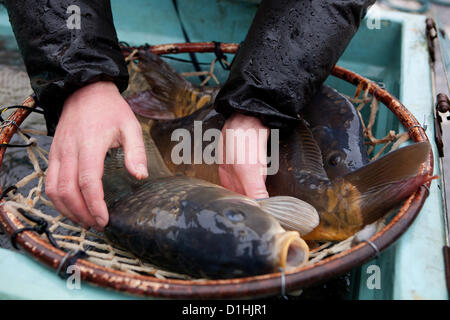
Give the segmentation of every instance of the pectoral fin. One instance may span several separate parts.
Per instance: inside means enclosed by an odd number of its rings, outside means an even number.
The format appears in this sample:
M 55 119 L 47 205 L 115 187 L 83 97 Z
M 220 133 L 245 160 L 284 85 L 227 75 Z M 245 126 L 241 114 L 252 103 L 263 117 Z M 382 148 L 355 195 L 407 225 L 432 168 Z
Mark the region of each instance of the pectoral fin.
M 285 196 L 278 196 L 265 199 L 257 200 L 262 209 L 278 220 L 285 229 L 298 231 L 301 236 L 312 231 L 319 223 L 319 215 L 315 208 L 309 204 L 296 198 Z

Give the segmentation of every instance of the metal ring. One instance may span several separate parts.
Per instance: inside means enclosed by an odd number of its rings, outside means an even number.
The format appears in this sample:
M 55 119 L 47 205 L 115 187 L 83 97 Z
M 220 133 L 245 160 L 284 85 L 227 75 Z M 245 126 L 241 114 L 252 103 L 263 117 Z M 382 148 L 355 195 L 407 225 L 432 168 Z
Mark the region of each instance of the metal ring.
M 380 255 L 380 250 L 378 248 L 372 241 L 368 240 L 364 240 L 361 242 L 365 242 L 367 243 L 374 249 L 376 253 L 376 254 L 377 259 Z
M 413 129 L 416 128 L 420 128 L 424 130 L 425 132 L 427 128 L 428 127 L 423 127 L 422 125 L 418 124 L 419 125 L 414 125 L 408 128 L 407 131 L 408 132 Z
M 62 278 L 61 271 L 62 267 L 64 266 L 66 262 L 69 258 L 70 256 L 74 255 L 77 251 L 73 249 L 68 252 L 67 253 L 61 260 L 57 268 L 56 273 L 58 276 Z
M 87 255 L 85 251 L 72 249 L 63 257 L 60 262 L 57 269 L 57 274 L 60 278 L 65 279 L 69 278 L 68 277 L 67 275 L 60 273 L 63 271 L 62 268 L 65 268 L 66 274 L 69 269 L 70 266 L 75 266 L 78 260 L 87 257 Z
M 430 188 L 426 185 L 425 184 L 421 186 L 424 187 L 428 192 L 429 195 L 430 193 Z
M 376 82 L 376 83 L 379 87 L 380 89 L 385 90 L 386 88 L 386 86 L 384 82 L 378 81 L 380 82 Z
M 279 267 L 279 269 L 281 273 L 281 295 L 284 299 L 288 300 L 288 298 L 286 294 L 285 288 L 286 284 L 285 273 L 284 269 L 281 267 Z

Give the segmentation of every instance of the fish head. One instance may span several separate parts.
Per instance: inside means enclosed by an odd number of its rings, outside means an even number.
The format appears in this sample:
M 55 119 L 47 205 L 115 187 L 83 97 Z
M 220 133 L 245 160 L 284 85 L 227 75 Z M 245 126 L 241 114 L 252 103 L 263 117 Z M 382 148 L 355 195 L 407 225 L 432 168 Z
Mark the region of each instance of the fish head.
M 257 201 L 236 194 L 232 194 L 221 198 L 217 198 L 208 205 L 208 209 L 218 214 L 217 222 L 220 220 L 221 228 L 231 235 L 229 241 L 223 248 L 229 256 L 229 251 L 234 250 L 235 259 L 242 264 L 242 259 L 248 259 L 246 266 L 263 269 L 266 265 L 266 272 L 271 272 L 276 271 L 279 267 L 289 270 L 303 265 L 308 259 L 309 249 L 305 242 L 301 239 L 298 231 L 287 231 L 281 227 L 279 222 L 265 211 L 261 207 Z
M 324 168 L 330 180 L 340 177 L 361 167 L 368 163 L 368 159 L 367 152 L 363 143 L 362 136 L 353 135 L 352 132 L 347 131 L 344 127 L 340 128 L 333 128 L 323 125 L 318 125 L 310 129 L 321 151 Z
M 328 176 L 331 180 L 337 177 L 342 176 L 363 166 L 369 162 L 367 152 L 364 143 L 364 136 L 363 127 L 358 112 L 349 99 L 334 89 L 323 84 L 318 94 L 313 99 L 311 103 L 301 112 L 304 119 L 308 124 L 321 151 L 323 160 L 324 168 Z

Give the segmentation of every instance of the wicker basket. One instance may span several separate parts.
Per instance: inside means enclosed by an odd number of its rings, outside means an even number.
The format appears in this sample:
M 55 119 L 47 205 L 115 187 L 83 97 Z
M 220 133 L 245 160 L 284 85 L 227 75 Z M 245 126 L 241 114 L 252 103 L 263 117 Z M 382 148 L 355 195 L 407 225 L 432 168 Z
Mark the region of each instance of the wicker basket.
M 117 270 L 103 266 L 84 258 L 78 259 L 75 264 L 79 268 L 82 280 L 98 285 L 134 294 L 162 298 L 236 298 L 265 296 L 298 290 L 341 274 L 368 261 L 378 253 L 374 246 L 380 251 L 385 249 L 404 233 L 418 214 L 428 194 L 429 183 L 422 187 L 405 201 L 390 222 L 370 239 L 370 243 L 364 242 L 336 254 L 327 257 L 286 274 L 276 273 L 229 280 L 200 280 L 164 278 Z M 417 142 L 428 141 L 425 132 L 413 115 L 396 98 L 373 82 L 346 69 L 337 66 L 332 70 L 332 75 L 356 86 L 356 98 L 362 93 L 369 95 L 389 108 L 407 130 L 411 139 Z M 31 231 L 25 231 L 17 235 L 16 242 L 32 257 L 57 270 L 67 258 L 67 252 L 54 247 L 44 238 Z M 136 48 L 123 48 L 124 56 L 129 55 L 132 51 L 149 50 L 156 54 L 160 54 L 215 52 L 218 44 L 212 43 L 190 43 L 161 45 Z M 30 110 L 18 109 L 9 118 L 10 122 L 2 127 L 0 134 L 0 143 L 8 143 L 29 114 Z M 0 204 L 0 224 L 11 234 L 28 225 L 16 214 Z M 428 161 L 423 165 L 419 174 L 433 174 L 433 158 L 431 152 Z M 238 48 L 238 44 L 220 44 L 220 52 L 234 54 Z M 34 107 L 34 100 L 30 97 L 23 102 L 23 106 Z M 0 148 L 0 163 L 2 163 L 6 147 Z

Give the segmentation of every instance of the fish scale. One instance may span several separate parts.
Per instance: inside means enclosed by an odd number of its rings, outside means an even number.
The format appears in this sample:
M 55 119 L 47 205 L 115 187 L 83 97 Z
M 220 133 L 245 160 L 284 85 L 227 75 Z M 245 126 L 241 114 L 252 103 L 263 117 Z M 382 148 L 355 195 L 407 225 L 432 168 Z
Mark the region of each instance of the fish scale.
M 310 240 L 326 240 L 337 241 L 346 239 L 369 223 L 376 221 L 398 205 L 421 185 L 435 178 L 428 175 L 417 176 L 421 165 L 426 161 L 430 151 L 430 146 L 428 142 L 417 143 L 392 152 L 369 164 L 361 124 L 358 114 L 351 102 L 332 88 L 323 85 L 310 104 L 302 110 L 303 119 L 290 131 L 281 132 L 279 144 L 280 148 L 279 169 L 276 174 L 267 176 L 266 186 L 270 196 L 288 196 L 300 199 L 310 204 L 317 210 L 320 217 L 320 223 L 310 234 L 304 236 Z M 181 128 L 186 129 L 190 134 L 192 145 L 196 136 L 194 132 L 194 121 L 201 121 L 203 130 L 202 135 L 209 128 L 222 129 L 226 119 L 214 110 L 214 93 L 211 102 L 185 117 L 168 120 L 161 118 L 153 123 L 150 133 L 167 167 L 174 173 L 187 175 L 203 179 L 219 185 L 218 164 L 173 164 L 170 153 L 179 142 L 169 139 L 174 130 Z M 186 87 L 200 92 L 203 88 L 195 86 L 184 79 L 174 75 L 175 71 L 166 67 L 166 63 L 157 56 L 149 52 L 143 52 L 141 56 L 140 69 L 149 82 L 156 84 L 163 83 L 166 90 L 164 97 L 164 112 L 174 113 L 181 107 L 179 103 L 180 92 L 185 94 L 184 102 L 189 101 L 191 95 Z M 158 109 L 163 106 L 159 93 L 151 88 L 145 93 L 153 97 L 144 105 L 136 105 L 129 101 L 134 112 L 145 117 L 149 110 L 153 110 L 152 101 L 157 101 Z M 279 220 L 292 228 L 301 229 L 301 224 L 293 222 L 287 224 L 282 215 Z M 188 110 L 196 110 L 196 105 L 188 103 Z M 203 148 L 210 143 L 203 141 Z M 211 88 L 205 88 L 205 92 L 211 92 Z
M 109 214 L 109 222 L 105 229 L 105 234 L 111 242 L 130 251 L 143 260 L 172 271 L 202 278 L 228 278 L 261 274 L 277 271 L 280 267 L 288 270 L 301 266 L 308 260 L 309 248 L 296 231 L 285 231 L 271 214 L 278 211 L 291 214 L 304 211 L 306 216 L 302 219 L 310 225 L 306 233 L 315 228 L 319 222 L 317 212 L 309 205 L 295 198 L 271 198 L 257 202 L 207 181 L 180 175 L 175 176 L 167 169 L 159 151 L 150 135 L 151 122 L 142 122 L 148 165 L 149 177 L 142 181 L 138 181 L 127 172 L 124 165 L 124 154 L 122 149 L 112 150 L 105 160 L 103 180 L 103 186 Z

